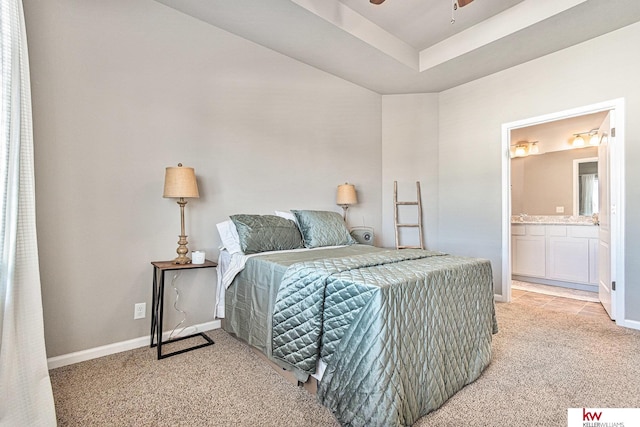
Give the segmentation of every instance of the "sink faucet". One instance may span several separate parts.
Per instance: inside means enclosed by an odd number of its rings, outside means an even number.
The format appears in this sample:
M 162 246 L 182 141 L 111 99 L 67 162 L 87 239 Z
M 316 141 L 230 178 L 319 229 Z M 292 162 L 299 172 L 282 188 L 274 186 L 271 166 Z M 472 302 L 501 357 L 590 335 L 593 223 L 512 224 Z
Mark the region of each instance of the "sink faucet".
M 519 221 L 522 222 L 526 219 L 524 218 L 528 215 L 525 213 L 521 213 L 519 216 Z

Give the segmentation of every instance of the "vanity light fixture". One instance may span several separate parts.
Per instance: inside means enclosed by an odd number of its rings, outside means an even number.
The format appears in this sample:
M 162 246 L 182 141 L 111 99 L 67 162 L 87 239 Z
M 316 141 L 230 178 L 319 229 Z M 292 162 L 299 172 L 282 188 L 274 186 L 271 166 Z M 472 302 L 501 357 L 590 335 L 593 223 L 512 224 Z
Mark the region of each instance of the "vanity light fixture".
M 583 136 L 589 138 L 589 146 L 598 146 L 600 141 L 598 133 L 598 129 L 592 129 L 592 130 L 585 132 L 574 134 L 574 138 L 571 145 L 575 148 L 580 148 L 585 146 L 586 144 L 585 140 Z
M 511 157 L 525 157 L 531 155 L 539 154 L 539 148 L 537 145 L 538 141 L 531 141 L 533 142 L 525 141 L 521 141 L 511 146 L 513 150 Z
M 516 157 L 523 157 L 527 155 L 527 146 L 522 144 L 516 146 L 515 151 L 514 153 Z

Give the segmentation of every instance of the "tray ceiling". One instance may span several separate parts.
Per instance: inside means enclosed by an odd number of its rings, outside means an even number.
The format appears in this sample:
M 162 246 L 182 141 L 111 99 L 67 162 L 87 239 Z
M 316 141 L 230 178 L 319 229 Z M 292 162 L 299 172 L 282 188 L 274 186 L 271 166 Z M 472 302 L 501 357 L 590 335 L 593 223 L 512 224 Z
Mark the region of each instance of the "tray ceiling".
M 453 3 L 449 0 L 387 0 L 381 5 L 373 5 L 365 0 L 155 0 L 165 5 L 268 48 L 381 94 L 438 92 L 531 60 L 640 21 L 640 0 L 477 0 L 453 12 L 455 22 L 451 23 Z

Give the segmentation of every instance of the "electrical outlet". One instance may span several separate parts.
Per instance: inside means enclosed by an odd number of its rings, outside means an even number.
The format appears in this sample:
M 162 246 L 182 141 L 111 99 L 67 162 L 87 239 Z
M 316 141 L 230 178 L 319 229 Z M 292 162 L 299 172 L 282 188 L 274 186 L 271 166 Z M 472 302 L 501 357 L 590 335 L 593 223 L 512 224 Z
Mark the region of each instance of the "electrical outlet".
M 137 319 L 145 318 L 146 316 L 146 303 L 136 303 L 134 307 L 134 320 Z
M 557 206 L 556 209 L 556 213 L 564 213 L 564 206 Z

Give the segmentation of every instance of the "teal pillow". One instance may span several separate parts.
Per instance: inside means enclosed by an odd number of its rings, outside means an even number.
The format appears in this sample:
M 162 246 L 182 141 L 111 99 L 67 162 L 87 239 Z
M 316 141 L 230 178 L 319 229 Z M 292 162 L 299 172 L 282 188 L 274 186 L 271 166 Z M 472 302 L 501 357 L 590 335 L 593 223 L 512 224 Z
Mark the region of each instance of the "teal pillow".
M 270 251 L 295 249 L 304 247 L 302 237 L 297 226 L 293 221 L 273 215 L 254 215 L 241 214 L 229 216 L 235 225 L 238 233 L 241 248 L 243 253 L 250 254 Z
M 308 248 L 313 248 L 327 246 L 349 245 L 357 243 L 351 236 L 341 215 L 337 212 L 325 211 L 299 210 L 292 210 L 297 220 L 304 242 L 304 246 Z

